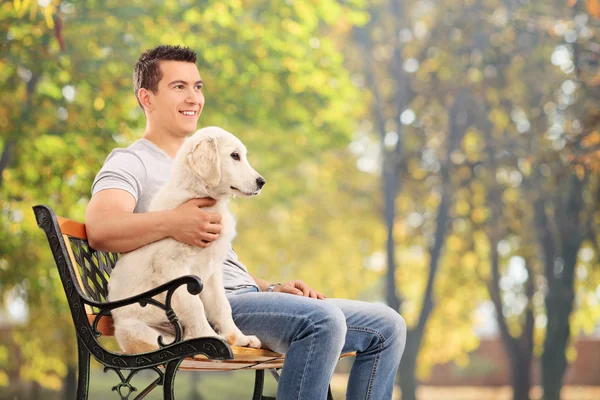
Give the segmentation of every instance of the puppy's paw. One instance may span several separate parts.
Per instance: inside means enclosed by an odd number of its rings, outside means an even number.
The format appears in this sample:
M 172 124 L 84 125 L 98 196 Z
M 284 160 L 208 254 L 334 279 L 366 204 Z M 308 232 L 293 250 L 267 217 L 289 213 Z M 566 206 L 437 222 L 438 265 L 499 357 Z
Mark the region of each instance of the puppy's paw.
M 243 347 L 260 348 L 261 344 L 260 340 L 255 336 L 236 335 L 234 332 L 233 334 L 225 335 L 224 338 L 230 345 Z
M 247 346 L 253 348 L 257 348 L 257 349 L 261 347 L 261 343 L 259 339 L 255 336 L 251 335 L 252 336 L 245 336 L 246 339 L 248 339 L 248 343 Z

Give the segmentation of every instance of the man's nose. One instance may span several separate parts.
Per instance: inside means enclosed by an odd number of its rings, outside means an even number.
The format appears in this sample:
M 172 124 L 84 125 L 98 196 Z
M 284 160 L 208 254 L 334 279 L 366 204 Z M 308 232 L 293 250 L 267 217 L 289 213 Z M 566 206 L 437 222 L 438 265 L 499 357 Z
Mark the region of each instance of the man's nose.
M 260 177 L 256 179 L 256 182 L 259 189 L 261 189 L 264 185 L 266 182 L 263 177 Z
M 202 93 L 198 93 L 193 90 L 190 92 L 188 92 L 188 95 L 186 99 L 186 102 L 193 104 L 203 104 L 203 95 Z

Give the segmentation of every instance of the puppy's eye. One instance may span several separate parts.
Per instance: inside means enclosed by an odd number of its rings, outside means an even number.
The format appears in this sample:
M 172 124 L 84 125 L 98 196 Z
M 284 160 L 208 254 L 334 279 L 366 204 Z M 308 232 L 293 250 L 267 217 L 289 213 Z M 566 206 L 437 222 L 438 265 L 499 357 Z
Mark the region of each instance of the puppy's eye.
M 235 152 L 231 154 L 231 156 L 234 160 L 239 161 L 240 159 L 240 157 L 238 153 L 236 152 Z

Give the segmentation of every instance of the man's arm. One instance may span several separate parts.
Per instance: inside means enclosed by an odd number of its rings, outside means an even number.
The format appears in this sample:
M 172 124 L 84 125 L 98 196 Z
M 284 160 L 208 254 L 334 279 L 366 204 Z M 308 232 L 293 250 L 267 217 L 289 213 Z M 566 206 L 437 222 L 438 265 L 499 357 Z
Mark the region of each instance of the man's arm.
M 271 283 L 270 283 L 267 281 L 250 274 L 250 275 L 255 282 L 256 282 L 260 289 L 260 290 L 264 292 L 268 287 Z
M 277 285 L 273 290 L 273 292 L 287 293 L 307 297 L 318 299 L 323 299 L 328 298 L 315 290 L 309 287 L 307 284 L 300 280 L 294 280 L 286 283 Z M 261 291 L 265 291 L 271 283 L 267 281 L 260 278 L 253 276 L 251 273 L 250 275 L 257 284 Z
M 148 244 L 170 236 L 184 243 L 201 247 L 208 247 L 218 236 L 222 228 L 220 224 L 221 218 L 220 214 L 203 211 L 201 207 L 211 206 L 216 202 L 212 199 L 193 199 L 172 210 L 142 213 L 133 213 L 136 204 L 135 199 L 128 191 L 117 189 L 107 189 L 94 194 L 87 208 L 85 217 L 88 240 L 91 246 L 98 250 L 116 252 L 128 252 Z

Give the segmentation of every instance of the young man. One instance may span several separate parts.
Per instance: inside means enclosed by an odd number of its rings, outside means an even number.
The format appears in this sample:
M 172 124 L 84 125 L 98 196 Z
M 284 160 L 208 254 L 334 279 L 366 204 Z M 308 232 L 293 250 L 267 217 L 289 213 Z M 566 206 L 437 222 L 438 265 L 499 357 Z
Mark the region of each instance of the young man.
M 202 81 L 196 65 L 196 55 L 190 49 L 177 46 L 160 46 L 142 53 L 134 69 L 134 90 L 139 103 L 145 113 L 147 123 L 143 137 L 125 149 L 115 149 L 108 157 L 93 183 L 91 200 L 86 211 L 86 226 L 90 244 L 97 249 L 116 252 L 127 252 L 169 236 L 188 244 L 207 248 L 221 232 L 220 215 L 203 211 L 202 207 L 214 204 L 212 199 L 193 199 L 172 210 L 157 212 L 146 212 L 153 194 L 168 180 L 173 158 L 188 134 L 194 132 L 205 101 L 202 91 Z M 350 300 L 327 298 L 298 279 L 284 284 L 273 284 L 251 275 L 231 248 L 224 269 L 224 285 L 230 302 L 235 323 L 245 334 L 258 336 L 265 347 L 287 354 L 276 394 L 278 399 L 325 399 L 329 383 L 339 356 L 343 352 L 358 351 L 349 378 L 348 399 L 391 399 L 394 380 L 405 344 L 406 328 L 404 321 L 395 311 L 386 306 Z

